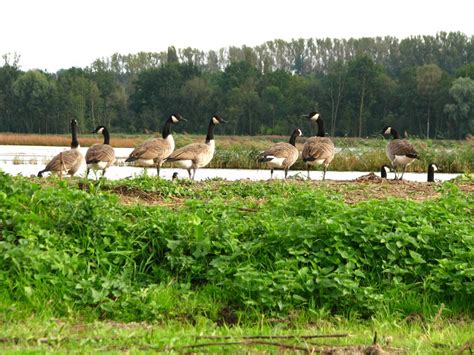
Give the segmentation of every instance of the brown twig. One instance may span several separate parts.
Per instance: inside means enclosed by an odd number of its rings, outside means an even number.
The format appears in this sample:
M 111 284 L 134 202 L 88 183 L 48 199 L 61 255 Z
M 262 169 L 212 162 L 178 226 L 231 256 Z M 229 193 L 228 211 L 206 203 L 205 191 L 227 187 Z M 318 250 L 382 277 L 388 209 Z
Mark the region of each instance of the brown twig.
M 441 303 L 441 305 L 433 321 L 433 322 L 437 322 L 440 318 L 445 307 L 445 304 L 443 303 Z
M 245 212 L 258 212 L 258 210 L 254 208 L 247 208 L 241 207 L 243 208 L 239 208 L 240 211 Z
M 348 337 L 351 335 L 347 333 L 348 334 L 329 334 L 307 335 L 299 335 L 301 336 L 296 335 L 280 336 L 265 335 L 245 336 L 246 335 L 240 336 L 221 336 L 217 335 L 213 336 L 190 336 L 199 339 L 233 339 L 237 338 L 246 339 L 302 339 L 325 338 L 337 338 Z
M 473 349 L 472 349 L 474 345 L 474 338 L 471 338 L 470 340 L 465 343 L 462 347 L 454 352 L 456 354 L 462 354 L 466 351 L 469 351 L 470 354 L 473 354 Z
M 310 351 L 310 348 L 293 345 L 286 344 L 266 341 L 254 340 L 249 341 L 227 342 L 213 342 L 188 345 L 173 348 L 173 350 L 180 351 L 178 350 L 197 348 L 216 346 L 244 345 L 264 345 L 275 346 L 281 348 L 292 350 L 296 350 L 308 352 Z

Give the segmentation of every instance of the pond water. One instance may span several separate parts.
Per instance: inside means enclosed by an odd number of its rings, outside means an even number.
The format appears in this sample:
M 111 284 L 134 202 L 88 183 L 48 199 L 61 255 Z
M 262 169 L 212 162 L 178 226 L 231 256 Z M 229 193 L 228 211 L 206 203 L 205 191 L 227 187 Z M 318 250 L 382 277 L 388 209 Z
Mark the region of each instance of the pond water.
M 39 171 L 44 168 L 48 161 L 57 154 L 70 148 L 68 147 L 28 146 L 4 146 L 0 145 L 0 170 L 12 175 L 36 176 Z M 270 170 L 262 169 L 211 169 L 203 168 L 196 171 L 196 180 L 203 180 L 217 178 L 225 179 L 230 181 L 243 179 L 256 180 L 268 180 L 270 177 Z M 144 174 L 144 168 L 123 165 L 123 162 L 133 149 L 131 148 L 114 148 L 116 153 L 117 160 L 120 166 L 113 166 L 108 169 L 105 176 L 109 179 L 114 179 L 132 178 Z M 353 180 L 370 172 L 365 172 L 351 171 L 347 172 L 333 171 L 328 171 L 326 175 L 326 179 L 331 180 Z M 188 174 L 185 169 L 173 168 L 162 168 L 160 172 L 160 176 L 165 179 L 171 179 L 174 172 L 177 172 L 179 178 L 187 178 Z M 405 173 L 404 179 L 410 181 L 415 181 L 422 182 L 427 180 L 427 173 Z M 435 179 L 439 181 L 444 181 L 452 179 L 460 174 L 436 173 Z M 294 170 L 289 170 L 289 177 L 299 176 L 305 179 L 307 175 L 306 171 Z M 310 174 L 311 180 L 322 180 L 322 170 L 311 170 Z M 273 175 L 275 179 L 284 179 L 284 172 L 281 170 L 275 170 Z M 152 168 L 147 168 L 147 174 L 151 176 L 156 176 L 156 169 Z M 76 175 L 84 176 L 86 169 L 85 163 Z M 80 148 L 84 156 L 88 148 Z M 90 178 L 94 178 L 93 172 L 90 172 Z M 388 178 L 393 178 L 392 172 Z M 375 173 L 379 176 L 379 171 Z

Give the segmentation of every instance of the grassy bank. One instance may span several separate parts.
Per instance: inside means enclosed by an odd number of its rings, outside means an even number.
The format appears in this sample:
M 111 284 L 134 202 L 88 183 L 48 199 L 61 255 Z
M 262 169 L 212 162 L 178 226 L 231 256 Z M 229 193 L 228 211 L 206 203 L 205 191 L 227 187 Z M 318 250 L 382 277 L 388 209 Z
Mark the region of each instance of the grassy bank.
M 2 322 L 0 330 L 0 348 L 3 353 L 23 351 L 34 352 L 120 352 L 129 351 L 152 352 L 252 352 L 300 352 L 321 353 L 380 354 L 382 349 L 390 354 L 467 353 L 472 349 L 472 335 L 474 331 L 474 322 L 464 319 L 448 320 L 442 316 L 428 319 L 410 318 L 397 320 L 391 319 L 373 319 L 363 322 L 352 320 L 313 316 L 310 320 L 297 314 L 283 319 L 262 318 L 255 326 L 236 325 L 231 327 L 222 327 L 202 317 L 193 324 L 182 322 L 135 322 L 127 323 L 108 321 L 85 322 L 77 319 L 63 319 L 53 318 L 45 319 L 31 318 L 27 321 L 16 321 Z M 376 346 L 373 345 L 376 333 Z
M 3 286 L 0 292 L 0 319 L 7 348 L 47 348 L 72 349 L 80 344 L 91 348 L 115 349 L 168 350 L 194 344 L 187 336 L 201 333 L 215 335 L 308 335 L 312 333 L 349 332 L 355 334 L 353 338 L 324 340 L 342 346 L 353 344 L 370 344 L 375 330 L 381 335 L 395 338 L 390 346 L 416 348 L 430 346 L 437 342 L 454 351 L 466 343 L 472 333 L 473 260 L 474 246 L 472 227 L 473 185 L 470 181 L 453 184 L 366 183 L 330 184 L 294 181 L 254 182 L 233 182 L 213 181 L 197 183 L 186 180 L 173 182 L 147 177 L 129 180 L 92 182 L 83 180 L 29 179 L 0 174 L 0 277 Z M 113 338 L 108 339 L 110 324 L 119 324 Z M 128 322 L 145 322 L 135 328 Z M 308 343 L 298 338 L 294 346 Z M 28 329 L 33 340 L 24 339 Z M 179 326 L 185 329 L 181 332 L 172 331 Z M 70 330 L 77 326 L 85 333 Z M 218 340 L 199 339 L 199 343 Z
M 412 139 L 412 143 L 420 153 L 420 159 L 411 165 L 407 171 L 420 172 L 425 172 L 429 163 L 436 162 L 443 172 L 462 173 L 474 171 L 474 142 L 470 140 L 460 141 Z M 264 167 L 257 162 L 258 155 L 264 150 L 276 142 L 287 141 L 288 137 L 282 136 L 217 136 L 217 152 L 209 167 L 214 168 L 233 168 L 252 169 Z M 330 170 L 341 171 L 379 171 L 381 166 L 389 163 L 385 154 L 385 147 L 388 141 L 381 138 L 362 139 L 354 138 L 333 138 L 338 151 L 330 166 Z M 0 137 L 0 145 L 39 145 L 68 146 L 70 142 L 70 135 L 31 135 L 9 134 L 2 133 Z M 149 138 L 149 135 L 113 135 L 112 140 L 112 146 L 131 148 Z M 200 142 L 204 139 L 202 135 L 175 134 L 176 146 L 180 147 L 193 142 Z M 80 137 L 81 145 L 85 147 L 101 141 L 100 137 L 92 135 L 85 135 Z M 292 169 L 304 170 L 306 165 L 299 159 Z M 297 147 L 301 152 L 305 138 L 298 139 Z

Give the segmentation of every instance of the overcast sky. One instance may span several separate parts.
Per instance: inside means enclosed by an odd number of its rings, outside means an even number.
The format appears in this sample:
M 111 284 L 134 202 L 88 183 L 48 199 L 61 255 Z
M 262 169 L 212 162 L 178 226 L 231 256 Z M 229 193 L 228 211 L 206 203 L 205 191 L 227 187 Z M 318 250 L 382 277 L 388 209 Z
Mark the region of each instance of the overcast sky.
M 161 52 L 173 45 L 177 48 L 189 47 L 207 50 L 231 46 L 255 46 L 277 38 L 288 40 L 299 38 L 350 38 L 382 36 L 390 35 L 401 39 L 414 35 L 433 35 L 441 31 L 460 31 L 470 36 L 474 34 L 474 1 L 468 0 L 290 0 L 128 0 L 5 0 L 0 3 L 0 55 L 17 52 L 20 56 L 20 67 L 24 70 L 38 68 L 54 72 L 61 68 L 86 67 L 99 57 L 108 57 L 115 53 L 125 54 L 146 51 Z

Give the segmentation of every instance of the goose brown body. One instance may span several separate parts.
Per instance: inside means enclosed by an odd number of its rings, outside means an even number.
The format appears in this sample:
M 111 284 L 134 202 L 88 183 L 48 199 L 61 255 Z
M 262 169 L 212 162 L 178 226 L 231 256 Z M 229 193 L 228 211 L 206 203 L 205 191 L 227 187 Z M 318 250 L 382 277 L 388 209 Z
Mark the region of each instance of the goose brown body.
M 307 139 L 303 147 L 302 156 L 303 160 L 307 165 L 308 180 L 309 178 L 309 167 L 312 165 L 324 165 L 323 178 L 321 179 L 325 180 L 325 175 L 328 167 L 334 158 L 335 152 L 335 148 L 334 144 L 330 138 L 325 137 L 325 133 L 323 121 L 318 112 L 312 112 L 306 116 L 312 121 L 316 121 L 318 125 L 318 132 L 317 136 Z
M 71 145 L 71 149 L 58 154 L 47 164 L 45 168 L 38 173 L 38 177 L 42 177 L 44 172 L 50 172 L 54 174 L 58 174 L 62 177 L 63 174 L 67 174 L 73 176 L 80 168 L 84 160 L 83 156 L 79 150 L 79 143 L 77 139 L 77 120 L 71 120 L 71 130 L 72 136 Z
M 45 168 L 41 173 L 48 172 L 55 174 L 65 174 L 73 176 L 77 172 L 81 166 L 83 162 L 84 158 L 77 147 L 69 150 L 62 152 L 57 155 L 47 164 Z
M 125 161 L 126 162 L 136 162 L 143 166 L 156 166 L 157 170 L 157 175 L 159 176 L 161 165 L 175 149 L 175 142 L 171 132 L 171 125 L 181 121 L 187 121 L 177 113 L 170 116 L 165 122 L 162 134 L 162 138 L 152 138 L 140 144 L 133 150 Z
M 176 150 L 172 153 L 169 156 L 166 160 L 170 162 L 176 162 L 177 165 L 187 170 L 190 178 L 194 180 L 195 174 L 197 169 L 206 166 L 212 159 L 215 153 L 214 128 L 217 125 L 221 123 L 226 123 L 223 119 L 216 115 L 211 118 L 208 128 L 208 132 L 204 143 L 193 143 Z M 191 169 L 193 172 L 191 175 Z
M 94 144 L 90 147 L 86 153 L 85 159 L 87 166 L 86 178 L 88 177 L 90 169 L 96 170 L 102 170 L 102 176 L 104 176 L 107 168 L 109 168 L 115 161 L 115 153 L 114 149 L 110 145 L 110 136 L 108 130 L 103 126 L 98 126 L 93 133 L 102 133 L 104 137 L 104 142 L 101 144 Z
M 327 166 L 331 163 L 334 158 L 335 152 L 335 147 L 331 139 L 324 137 L 311 137 L 305 142 L 302 153 L 302 157 L 307 164 L 314 165 L 319 165 L 323 164 Z
M 161 165 L 164 160 L 174 151 L 175 145 L 174 140 L 171 135 L 166 138 L 153 138 L 145 141 L 138 146 L 131 152 L 129 156 L 128 161 L 139 161 L 143 165 L 153 166 L 154 165 Z
M 403 169 L 401 176 L 398 178 L 401 180 L 407 167 L 412 163 L 418 158 L 418 153 L 408 140 L 400 139 L 399 135 L 397 131 L 391 127 L 385 127 L 382 132 L 384 134 L 391 134 L 393 139 L 389 141 L 386 147 L 386 154 L 391 163 L 391 165 L 395 173 L 395 180 L 398 179 L 397 172 L 397 168 L 401 166 Z
M 295 129 L 290 137 L 289 143 L 284 142 L 280 142 L 275 144 L 262 153 L 261 153 L 259 157 L 259 161 L 266 163 L 267 166 L 271 168 L 271 179 L 273 176 L 273 172 L 274 168 L 280 168 L 284 169 L 286 179 L 289 168 L 295 163 L 299 156 L 299 152 L 295 145 L 296 139 L 297 137 L 302 135 L 301 129 Z

